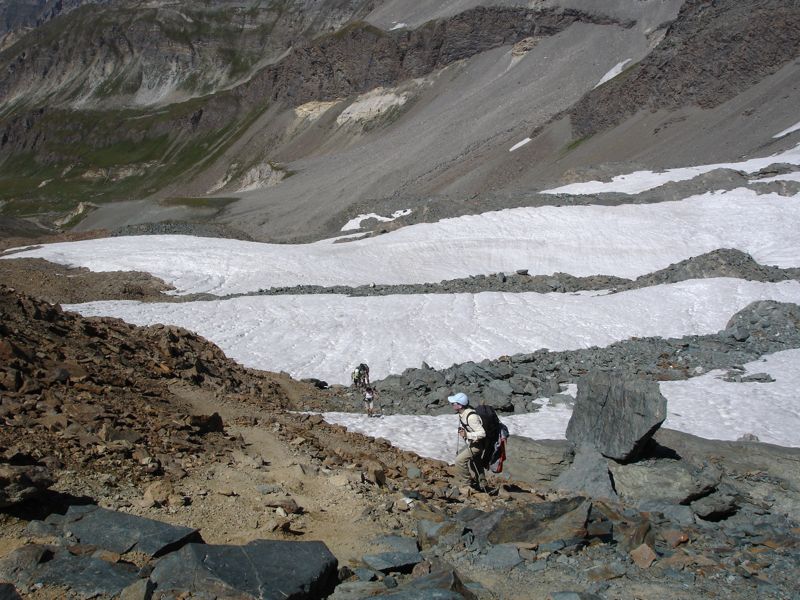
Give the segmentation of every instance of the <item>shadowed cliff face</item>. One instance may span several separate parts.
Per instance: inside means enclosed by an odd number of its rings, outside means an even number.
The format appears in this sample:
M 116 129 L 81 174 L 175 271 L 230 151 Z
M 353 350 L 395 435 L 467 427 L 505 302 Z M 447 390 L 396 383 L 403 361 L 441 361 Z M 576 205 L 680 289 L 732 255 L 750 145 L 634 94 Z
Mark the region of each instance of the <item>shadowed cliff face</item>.
M 501 46 L 514 44 L 526 38 L 553 36 L 577 22 L 628 27 L 634 24 L 575 10 L 532 10 L 519 8 L 479 7 L 449 18 L 431 22 L 414 31 L 392 33 L 358 24 L 314 42 L 297 48 L 283 61 L 266 69 L 238 91 L 243 97 L 252 102 L 267 98 L 295 105 L 314 100 L 331 100 L 366 91 L 379 86 L 390 86 L 404 80 L 423 76 L 455 62 Z
M 243 80 L 263 65 L 277 59 L 299 39 L 325 34 L 366 13 L 371 3 L 366 0 L 344 0 L 308 8 L 301 2 L 272 1 L 255 5 L 239 0 L 218 0 L 208 3 L 180 2 L 136 2 L 113 0 L 109 6 L 86 5 L 57 19 L 49 19 L 1 53 L 0 105 L 41 105 L 96 109 L 162 105 L 214 92 Z
M 800 54 L 800 4 L 781 0 L 768 0 L 753 2 L 689 0 L 682 8 L 677 20 L 670 26 L 663 41 L 641 62 L 589 94 L 570 111 L 575 138 L 582 138 L 619 124 L 627 117 L 642 109 L 675 108 L 694 105 L 707 109 L 718 106 L 773 73 Z
M 74 9 L 86 4 L 107 4 L 111 0 L 7 0 L 0 5 L 0 49 L 8 44 L 4 41 L 10 38 L 17 38 L 28 30 L 39 26 Z

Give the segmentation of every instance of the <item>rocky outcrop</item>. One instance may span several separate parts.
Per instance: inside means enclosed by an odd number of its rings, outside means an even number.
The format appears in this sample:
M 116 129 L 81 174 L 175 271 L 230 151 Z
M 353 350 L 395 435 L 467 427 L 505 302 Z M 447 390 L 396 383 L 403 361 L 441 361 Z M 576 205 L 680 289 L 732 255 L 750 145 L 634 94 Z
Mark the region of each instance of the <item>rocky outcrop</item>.
M 133 3 L 116 0 L 90 1 L 71 0 L 50 11 L 42 10 L 36 28 L 23 36 L 0 57 L 5 66 L 0 81 L 0 97 L 3 101 L 24 100 L 26 104 L 41 104 L 113 108 L 169 103 L 219 90 L 248 75 L 259 64 L 276 59 L 299 38 L 318 36 L 365 14 L 371 4 L 363 0 L 354 0 L 310 6 L 300 3 L 268 3 L 254 7 L 248 2 L 209 2 L 200 7 L 193 2 Z M 21 25 L 32 19 L 18 13 Z M 1 11 L 11 13 L 17 6 Z
M 744 3 L 731 0 L 708 2 L 701 0 L 688 0 L 682 7 L 676 20 L 670 25 L 662 42 L 644 59 L 604 85 L 589 93 L 570 112 L 574 139 L 580 139 L 619 124 L 627 117 L 641 110 L 671 109 L 693 105 L 703 108 L 718 106 L 777 70 L 800 54 L 800 8 L 796 3 L 783 0 L 764 0 L 753 3 Z
M 534 9 L 495 7 L 477 7 L 450 18 L 433 21 L 413 31 L 387 32 L 359 23 L 303 46 L 296 47 L 288 57 L 273 67 L 268 67 L 246 85 L 237 89 L 237 93 L 253 104 L 268 98 L 295 106 L 314 100 L 332 100 L 363 92 L 382 86 L 389 87 L 401 81 L 423 76 L 459 60 L 466 59 L 486 50 L 512 44 L 533 36 L 551 36 L 578 22 L 632 27 L 631 23 L 572 9 Z
M 626 377 L 623 373 L 604 373 L 594 372 L 582 379 L 578 385 L 578 394 L 566 432 L 566 438 L 577 446 L 589 445 L 595 448 L 604 456 L 623 462 L 638 458 L 651 437 L 666 418 L 667 401 L 661 394 L 656 382 Z

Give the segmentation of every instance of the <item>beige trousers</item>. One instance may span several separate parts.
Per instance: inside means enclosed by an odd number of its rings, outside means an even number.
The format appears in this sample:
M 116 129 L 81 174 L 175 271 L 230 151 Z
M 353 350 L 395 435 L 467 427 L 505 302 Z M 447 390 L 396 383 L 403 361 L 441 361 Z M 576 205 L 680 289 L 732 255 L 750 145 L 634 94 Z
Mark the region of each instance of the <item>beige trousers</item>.
M 463 482 L 468 485 L 474 483 L 483 489 L 487 484 L 485 474 L 485 467 L 482 463 L 482 445 L 468 445 L 456 456 L 455 465 Z

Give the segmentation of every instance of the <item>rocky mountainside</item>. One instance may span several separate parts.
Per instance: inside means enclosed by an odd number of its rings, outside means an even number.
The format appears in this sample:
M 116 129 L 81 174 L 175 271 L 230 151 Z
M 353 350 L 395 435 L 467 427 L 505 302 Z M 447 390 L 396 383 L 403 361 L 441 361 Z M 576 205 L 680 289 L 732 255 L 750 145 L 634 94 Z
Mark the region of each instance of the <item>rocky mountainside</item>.
M 761 0 L 746 7 L 730 0 L 711 3 L 675 0 L 632 3 L 613 0 L 588 6 L 568 0 L 528 3 L 498 0 L 477 8 L 474 2 L 422 3 L 412 9 L 398 2 L 265 2 L 255 6 L 232 0 L 205 3 L 115 2 L 40 12 L 39 24 L 0 53 L 0 198 L 2 215 L 34 219 L 59 228 L 109 228 L 168 220 L 223 223 L 256 239 L 311 239 L 331 234 L 356 213 L 411 204 L 422 196 L 440 203 L 424 219 L 447 217 L 464 197 L 496 198 L 496 207 L 534 202 L 531 192 L 602 164 L 627 162 L 657 167 L 723 160 L 785 148 L 789 140 L 771 141 L 771 135 L 793 124 L 798 88 L 798 8 L 787 0 Z M 618 77 L 596 86 L 615 65 L 625 65 Z M 511 155 L 507 150 L 527 136 L 533 140 Z M 5 14 L 27 15 L 16 3 Z M 701 122 L 726 125 L 699 128 Z

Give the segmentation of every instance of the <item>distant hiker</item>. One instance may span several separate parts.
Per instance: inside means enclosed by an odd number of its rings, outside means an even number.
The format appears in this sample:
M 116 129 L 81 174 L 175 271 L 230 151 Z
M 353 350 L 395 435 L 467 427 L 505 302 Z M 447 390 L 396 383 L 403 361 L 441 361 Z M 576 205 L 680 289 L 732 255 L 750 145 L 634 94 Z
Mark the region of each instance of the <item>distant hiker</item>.
M 373 403 L 378 393 L 371 387 L 367 387 L 364 391 L 364 399 L 363 397 L 364 407 L 369 417 L 374 416 L 374 407 Z
M 466 442 L 466 447 L 456 455 L 455 464 L 464 483 L 482 491 L 487 491 L 487 484 L 485 474 L 485 465 L 483 457 L 486 440 L 486 435 L 480 415 L 473 409 L 469 407 L 469 398 L 465 393 L 460 392 L 448 397 L 448 401 L 459 416 L 459 437 Z
M 369 373 L 369 367 L 364 363 L 360 363 L 352 373 L 352 378 L 353 384 L 356 389 L 365 389 L 370 386 Z

